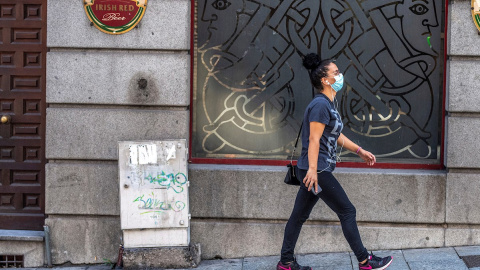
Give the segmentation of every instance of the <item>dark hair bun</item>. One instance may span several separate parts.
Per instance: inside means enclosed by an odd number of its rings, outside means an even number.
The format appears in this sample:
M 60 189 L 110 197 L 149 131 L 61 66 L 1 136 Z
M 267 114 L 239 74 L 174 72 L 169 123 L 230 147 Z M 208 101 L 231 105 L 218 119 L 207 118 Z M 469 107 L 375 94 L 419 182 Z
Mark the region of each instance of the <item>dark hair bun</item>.
M 303 60 L 303 64 L 307 69 L 312 70 L 316 69 L 320 64 L 321 62 L 320 56 L 319 55 L 314 53 L 309 53 L 311 54 L 306 55 L 304 59 Z

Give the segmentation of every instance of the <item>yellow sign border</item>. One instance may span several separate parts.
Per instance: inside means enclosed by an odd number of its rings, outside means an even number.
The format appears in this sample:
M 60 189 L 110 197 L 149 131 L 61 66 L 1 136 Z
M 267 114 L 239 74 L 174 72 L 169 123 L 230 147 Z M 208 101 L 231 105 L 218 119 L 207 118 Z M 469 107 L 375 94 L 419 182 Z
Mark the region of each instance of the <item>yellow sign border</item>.
M 478 31 L 480 31 L 480 0 L 472 0 L 471 3 L 471 10 L 472 18 L 476 27 L 477 27 Z
M 137 26 L 142 19 L 145 13 L 147 5 L 147 0 L 129 0 L 135 2 L 139 9 L 137 13 L 131 21 L 124 25 L 119 27 L 111 27 L 107 26 L 99 21 L 94 14 L 92 10 L 91 6 L 93 6 L 95 0 L 84 0 L 84 9 L 90 22 L 99 30 L 107 34 L 116 35 L 122 34 L 128 32 L 132 29 Z

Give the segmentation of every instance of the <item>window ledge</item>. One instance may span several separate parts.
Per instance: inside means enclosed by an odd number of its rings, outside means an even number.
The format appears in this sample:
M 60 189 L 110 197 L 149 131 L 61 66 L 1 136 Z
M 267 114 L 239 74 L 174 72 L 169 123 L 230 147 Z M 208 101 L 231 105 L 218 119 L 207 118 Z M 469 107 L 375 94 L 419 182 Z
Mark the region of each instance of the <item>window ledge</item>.
M 18 241 L 39 242 L 43 242 L 44 240 L 45 233 L 42 231 L 38 231 L 16 230 L 0 230 L 0 241 Z

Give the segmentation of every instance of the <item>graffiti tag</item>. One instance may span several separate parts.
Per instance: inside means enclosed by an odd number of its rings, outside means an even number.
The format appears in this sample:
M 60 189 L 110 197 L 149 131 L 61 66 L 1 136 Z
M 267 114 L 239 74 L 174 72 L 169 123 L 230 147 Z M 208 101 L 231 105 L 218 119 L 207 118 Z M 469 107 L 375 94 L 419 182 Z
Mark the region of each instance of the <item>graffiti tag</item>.
M 153 192 L 146 196 L 144 194 L 136 198 L 133 202 L 138 202 L 138 209 L 147 210 L 155 210 L 151 211 L 142 212 L 141 214 L 156 212 L 170 211 L 179 212 L 186 208 L 186 203 L 181 201 L 168 201 L 161 199 L 155 198 L 155 194 Z
M 161 173 L 157 173 L 156 177 L 150 174 L 144 178 L 149 181 L 151 182 L 149 183 L 155 183 L 159 185 L 168 189 L 172 189 L 175 193 L 180 193 L 184 191 L 183 185 L 185 185 L 187 181 L 187 176 L 183 173 L 178 173 L 174 175 L 173 173 L 167 174 L 163 171 Z

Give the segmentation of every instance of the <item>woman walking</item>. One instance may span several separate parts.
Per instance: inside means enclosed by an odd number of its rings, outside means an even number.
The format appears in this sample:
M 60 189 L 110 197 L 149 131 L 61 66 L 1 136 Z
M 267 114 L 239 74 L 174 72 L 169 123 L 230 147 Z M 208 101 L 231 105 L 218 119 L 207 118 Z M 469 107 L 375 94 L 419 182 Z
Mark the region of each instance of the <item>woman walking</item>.
M 311 81 L 317 93 L 306 109 L 304 116 L 302 130 L 302 151 L 297 164 L 297 177 L 303 181 L 297 195 L 292 213 L 286 225 L 280 260 L 277 265 L 277 270 L 310 270 L 311 267 L 299 265 L 294 256 L 294 249 L 303 224 L 308 218 L 314 206 L 320 198 L 339 216 L 344 235 L 359 263 L 359 270 L 376 269 L 386 269 L 394 259 L 390 256 L 381 258 L 368 253 L 361 240 L 356 221 L 356 210 L 338 181 L 332 174 L 336 164 L 336 151 L 337 143 L 348 150 L 356 153 L 370 166 L 374 165 L 376 158 L 372 153 L 363 149 L 342 134 L 343 125 L 335 103 L 335 95 L 343 86 L 343 76 L 338 69 L 333 60 L 321 60 L 317 54 L 310 54 L 305 57 L 303 64 L 309 71 Z

